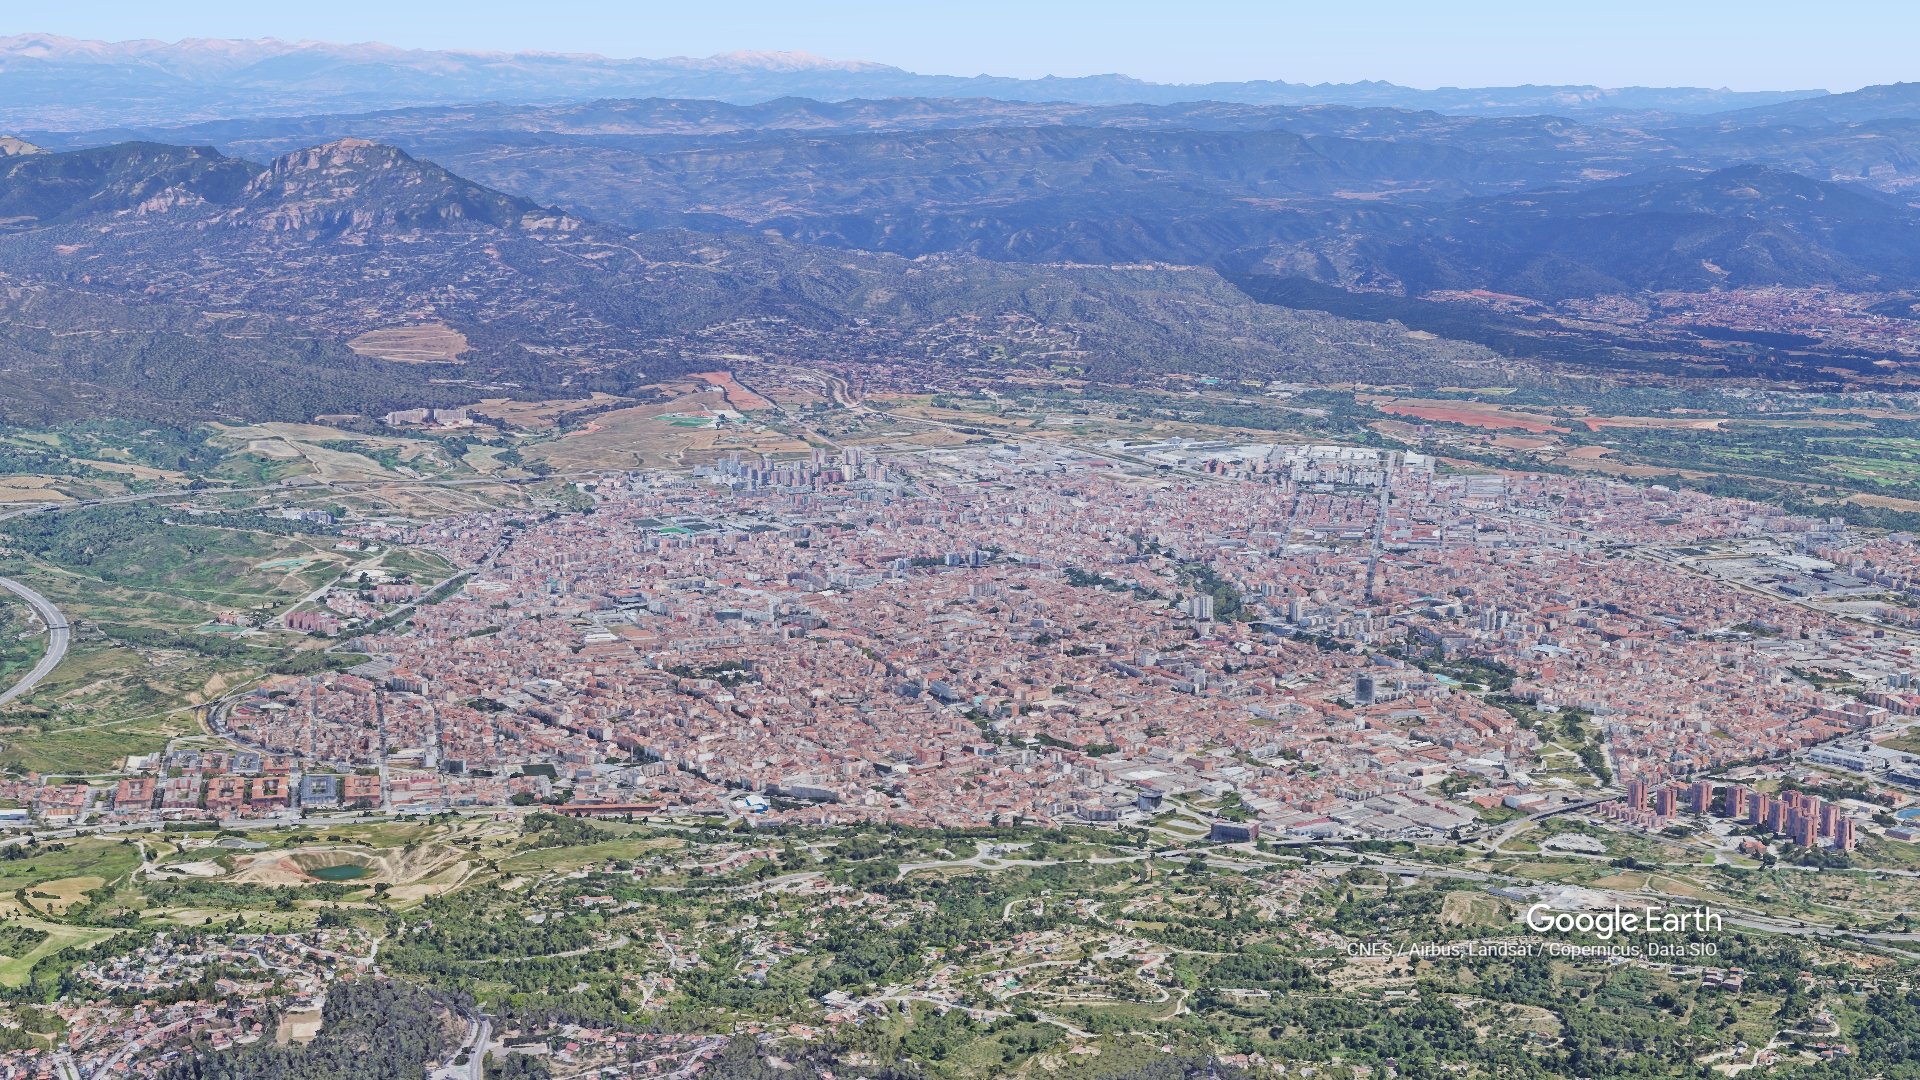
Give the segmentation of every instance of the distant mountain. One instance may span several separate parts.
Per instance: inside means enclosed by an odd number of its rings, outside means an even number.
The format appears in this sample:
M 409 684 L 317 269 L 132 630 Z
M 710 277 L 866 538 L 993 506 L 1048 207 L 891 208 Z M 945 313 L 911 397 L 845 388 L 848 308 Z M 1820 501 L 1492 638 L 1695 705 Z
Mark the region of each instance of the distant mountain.
M 1650 134 L 1556 118 L 1475 118 L 1382 109 L 1234 105 L 1088 106 L 901 99 L 831 104 L 788 100 L 755 106 L 655 100 L 548 106 L 443 106 L 363 116 L 215 122 L 172 131 L 267 154 L 305 135 L 361 129 L 392 137 L 487 183 L 582 217 L 631 229 L 673 226 L 725 232 L 770 230 L 801 242 L 915 257 L 956 252 L 1011 262 L 1222 264 L 1269 260 L 1302 276 L 1347 287 L 1400 292 L 1497 287 L 1544 299 L 1652 289 L 1823 283 L 1906 288 L 1913 209 L 1827 177 L 1873 170 L 1893 189 L 1916 178 L 1907 152 L 1920 132 L 1887 130 L 1870 139 L 1848 126 L 1788 140 L 1771 131 Z M 1814 176 L 1753 163 L 1785 158 Z
M 1760 126 L 1857 124 L 1890 119 L 1920 119 L 1920 81 L 1866 87 L 1857 91 L 1754 106 L 1717 114 L 1703 121 L 1723 126 L 1748 127 Z
M 1394 109 L 1213 103 L 1105 106 L 938 99 L 825 102 L 790 99 L 745 106 L 703 100 L 609 100 L 559 105 L 438 106 L 360 115 L 249 119 L 127 131 L 150 139 L 214 143 L 261 158 L 355 131 L 393 140 L 486 185 L 606 226 L 776 232 L 794 241 L 912 256 L 961 253 L 1007 262 L 1230 264 L 1273 259 L 1316 281 L 1388 291 L 1499 287 L 1546 299 L 1605 292 L 1750 284 L 1836 283 L 1901 288 L 1911 279 L 1903 247 L 1876 241 L 1907 236 L 1912 209 L 1860 189 L 1868 184 L 1897 194 L 1920 178 L 1920 121 L 1816 127 L 1784 133 L 1772 127 L 1654 130 L 1552 117 L 1464 117 Z M 1741 198 L 1722 197 L 1742 175 L 1756 178 Z M 33 135 L 57 146 L 73 137 Z
M 613 228 L 479 185 L 388 145 L 342 139 L 256 164 L 206 148 L 134 143 L 9 159 L 0 175 L 0 412 L 95 400 L 148 403 L 125 412 L 293 418 L 403 398 L 444 399 L 458 383 L 471 395 L 632 389 L 668 375 L 715 368 L 742 354 L 799 362 L 924 364 L 923 382 L 967 370 L 1078 372 L 1125 382 L 1176 370 L 1291 378 L 1399 378 L 1403 358 L 1420 357 L 1419 379 L 1471 378 L 1460 362 L 1496 363 L 1489 353 L 1453 342 L 1407 339 L 1401 327 L 1359 324 L 1257 304 L 1207 268 L 1018 266 L 953 255 L 923 260 L 794 244 L 770 237 Z M 341 348 L 368 330 L 445 326 L 464 334 L 471 347 L 456 365 L 360 364 Z
M 701 141 L 662 139 L 630 146 L 603 137 L 473 140 L 471 130 L 406 140 L 491 184 L 627 227 L 772 228 L 798 239 L 916 255 L 950 250 L 1024 260 L 1205 262 L 1219 241 L 1205 234 L 1183 243 L 1178 235 L 1191 222 L 1211 234 L 1223 220 L 1245 219 L 1252 228 L 1282 206 L 1324 197 L 1459 198 L 1577 179 L 1584 165 L 1515 137 L 1516 147 L 1489 141 L 1470 150 L 1436 140 L 1301 135 L 1287 130 L 1226 131 L 1037 125 L 908 131 L 825 132 Z M 1129 226 L 1166 243 L 1106 244 L 1099 239 Z M 1062 229 L 1073 229 L 1086 243 L 1057 243 Z
M 607 222 L 642 228 L 668 224 L 708 229 L 770 226 L 796 238 L 916 254 L 961 249 L 997 258 L 1204 260 L 1286 200 L 1327 196 L 1424 202 L 1604 181 L 1660 168 L 1716 169 L 1758 163 L 1901 195 L 1920 185 L 1920 121 L 1891 120 L 1839 125 L 1658 127 L 1556 116 L 1470 117 L 1404 109 L 1236 104 L 1108 105 L 918 98 L 830 102 L 785 98 L 753 105 L 682 99 L 607 99 L 574 103 L 429 106 L 372 113 L 253 118 L 119 128 L 89 133 L 23 132 L 37 143 L 57 150 L 128 140 L 204 145 L 258 160 L 343 137 L 366 137 L 402 147 L 483 183 Z M 1079 240 L 1055 243 L 1056 226 L 1072 219 Z M 1136 240 L 1106 243 L 1124 222 L 1134 223 Z
M 773 232 L 803 243 L 915 256 L 961 253 L 1005 262 L 1216 265 L 1271 261 L 1304 277 L 1352 288 L 1400 292 L 1497 287 L 1544 299 L 1652 289 L 1824 283 L 1883 289 L 1909 287 L 1910 207 L 1862 189 L 1900 193 L 1920 179 L 1920 121 L 1779 128 L 1648 129 L 1551 117 L 1464 117 L 1395 109 L 1214 103 L 1112 106 L 921 98 L 830 103 L 789 98 L 756 105 L 653 99 L 538 105 L 436 106 L 359 115 L 234 120 L 126 131 L 152 140 L 208 142 L 262 159 L 354 131 L 393 140 L 488 187 L 619 229 L 688 228 L 718 233 Z M 523 204 L 495 214 L 500 223 L 529 212 Z M 35 141 L 61 145 L 73 137 L 34 134 Z
M 184 203 L 200 205 L 223 203 L 237 196 L 257 170 L 250 164 L 225 157 L 210 148 L 141 143 L 123 144 L 61 154 L 36 153 L 0 159 L 0 227 L 15 229 L 35 228 L 130 211 L 145 212 Z
M 865 189 L 847 195 L 847 207 L 805 214 L 789 203 L 753 223 L 797 240 L 918 255 L 954 250 L 1014 261 L 1244 263 L 1349 289 L 1417 296 L 1436 290 L 1492 290 L 1552 301 L 1600 295 L 1770 285 L 1830 285 L 1872 292 L 1920 288 L 1920 211 L 1871 191 L 1754 164 L 1709 172 L 1668 168 L 1608 182 L 1558 185 L 1497 196 L 1435 199 L 1459 183 L 1403 183 L 1411 193 L 1397 200 L 1363 197 L 1366 183 L 1390 191 L 1382 173 L 1474 175 L 1474 163 L 1413 154 L 1405 162 L 1358 160 L 1352 148 L 1305 140 L 1295 149 L 1313 162 L 1305 168 L 1272 145 L 1253 157 L 1274 162 L 1275 177 L 1237 176 L 1184 163 L 1173 177 L 1103 157 L 1113 175 L 1063 174 L 1045 189 L 1027 196 L 991 184 L 996 172 L 982 169 L 977 199 L 919 195 L 892 201 Z M 912 188 L 911 157 L 889 181 Z
M 1464 117 L 1382 108 L 1201 104 L 1097 106 L 930 98 L 825 103 L 791 98 L 752 106 L 648 98 L 558 105 L 441 106 L 358 115 L 253 119 L 33 137 L 55 148 L 108 138 L 216 144 L 225 152 L 262 159 L 322 140 L 362 134 L 397 143 L 493 187 L 626 228 L 772 229 L 798 240 L 911 255 L 963 251 L 1000 260 L 1207 263 L 1238 247 L 1260 244 L 1278 209 L 1320 198 L 1434 201 L 1563 184 L 1670 160 L 1670 144 L 1635 132 L 1552 117 Z
M 1819 96 L 1823 91 L 1738 92 L 1696 88 L 1544 86 L 1418 90 L 1379 81 L 1310 85 L 1271 80 L 1177 85 L 1156 84 L 1120 75 L 1033 79 L 923 75 L 880 64 L 829 60 L 792 53 L 736 53 L 706 58 L 620 59 L 574 54 L 449 52 L 273 39 L 98 42 L 37 33 L 0 38 L 0 126 L 71 130 L 240 116 L 370 110 L 476 101 L 545 102 L 610 97 L 680 97 L 753 103 L 785 98 L 989 97 L 1017 101 L 1162 104 L 1203 100 L 1260 104 L 1385 106 L 1482 115 L 1625 112 L 1704 113 Z
M 1354 207 L 1297 214 L 1275 225 L 1261 257 L 1267 271 L 1348 287 L 1418 296 L 1434 290 L 1489 290 L 1546 300 L 1663 290 L 1697 291 L 1754 285 L 1831 285 L 1867 291 L 1920 288 L 1920 212 L 1877 194 L 1762 166 L 1743 166 L 1704 174 L 1674 170 L 1579 188 L 1462 201 L 1441 207 Z
M 535 227 L 566 228 L 571 224 L 563 214 L 544 210 L 530 200 L 510 196 L 463 179 L 430 162 L 418 161 L 399 149 L 361 139 L 344 139 L 282 156 L 257 173 L 217 223 L 299 233 L 308 239 L 475 225 L 510 230 Z
M 1103 105 L 968 98 L 899 98 L 835 101 L 789 98 L 748 105 L 693 99 L 647 98 L 540 104 L 485 103 L 293 117 L 258 116 L 183 124 L 130 125 L 80 133 L 26 129 L 22 133 L 49 149 L 74 149 L 128 140 L 217 146 L 225 153 L 259 158 L 341 138 L 372 138 L 447 162 L 480 163 L 520 151 L 548 154 L 560 149 L 630 153 L 689 153 L 790 140 L 792 145 L 916 135 L 931 147 L 941 137 L 968 140 L 970 129 L 1000 129 L 1021 140 L 1020 128 L 1099 129 L 1115 140 L 1146 139 L 1146 133 L 1198 133 L 1202 139 L 1267 133 L 1440 145 L 1521 163 L 1559 156 L 1587 164 L 1604 154 L 1614 160 L 1670 149 L 1670 139 L 1629 127 L 1585 123 L 1556 116 L 1478 117 L 1381 107 L 1256 105 L 1217 102 Z

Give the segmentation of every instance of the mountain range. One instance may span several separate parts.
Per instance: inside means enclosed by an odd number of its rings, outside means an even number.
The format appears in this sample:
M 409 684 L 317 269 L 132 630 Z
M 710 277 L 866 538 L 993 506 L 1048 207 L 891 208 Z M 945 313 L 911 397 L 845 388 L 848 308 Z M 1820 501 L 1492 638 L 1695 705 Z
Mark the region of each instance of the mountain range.
M 491 189 L 381 143 L 343 139 L 256 164 L 201 147 L 141 143 L 0 158 L 0 399 L 0 414 L 54 417 L 111 404 L 121 414 L 306 418 L 323 411 L 370 411 L 461 395 L 631 390 L 667 375 L 715 368 L 743 355 L 815 363 L 904 365 L 929 385 L 979 369 L 1002 373 L 1037 370 L 1129 381 L 1172 371 L 1315 379 L 1389 378 L 1391 366 L 1417 356 L 1423 379 L 1466 379 L 1472 367 L 1505 362 L 1474 346 L 1409 337 L 1403 329 L 1257 303 L 1207 267 L 1020 266 L 957 254 L 918 259 L 797 244 L 776 237 L 615 228 Z M 459 332 L 470 345 L 457 364 L 402 365 L 356 355 L 351 345 L 370 330 L 422 330 Z
M 704 58 L 616 59 L 593 55 L 406 50 L 383 45 L 272 40 L 90 41 L 45 34 L 22 34 L 0 39 L 0 126 L 77 129 L 238 116 L 369 110 L 477 101 L 544 102 L 609 97 L 677 97 L 752 103 L 793 96 L 827 100 L 903 97 L 986 97 L 1015 101 L 1160 104 L 1205 101 L 1279 105 L 1334 104 L 1396 107 L 1481 116 L 1550 113 L 1708 113 L 1821 97 L 1819 90 L 1740 92 L 1700 88 L 1553 86 L 1415 89 L 1377 81 L 1312 85 L 1274 80 L 1173 85 L 1114 75 L 1029 79 L 921 74 L 878 63 L 830 60 L 795 53 L 736 53 Z
M 491 394 L 633 391 L 658 378 L 754 357 L 894 370 L 909 385 L 1020 372 L 1124 382 L 1192 374 L 1422 385 L 1482 385 L 1489 365 L 1506 384 L 1580 372 L 1751 374 L 1814 383 L 1901 378 L 1920 277 L 1920 83 L 1809 97 L 1481 94 L 1482 114 L 1556 100 L 1568 112 L 1502 116 L 1389 105 L 1402 88 L 1186 87 L 1228 100 L 1181 101 L 1138 83 L 1109 103 L 1093 81 L 1053 80 L 1054 101 L 999 83 L 931 96 L 848 97 L 852 87 L 949 86 L 878 65 L 769 54 L 666 62 L 446 53 L 285 42 L 91 43 L 39 37 L 0 40 L 0 87 L 26 87 L 0 107 L 37 118 L 0 142 L 0 415 L 58 416 L 83 411 L 289 418 Z M 1874 328 L 1829 342 L 1822 314 L 1785 327 L 1763 308 L 1697 327 L 1687 298 L 1771 288 L 1841 291 Z M 460 343 L 436 364 L 394 363 L 438 353 L 367 347 L 372 331 Z M 579 96 L 637 82 L 698 96 Z M 438 101 L 494 88 L 543 100 Z M 96 130 L 61 130 L 67 116 L 114 118 Z M 354 112 L 352 105 L 416 98 L 436 103 Z M 766 96 L 776 86 L 813 86 L 820 97 Z M 319 100 L 340 110 L 270 115 Z
M 1331 283 L 1417 296 L 1439 290 L 1488 290 L 1549 301 L 1665 290 L 1700 292 L 1732 286 L 1832 286 L 1865 292 L 1920 288 L 1920 213 L 1886 197 L 1764 166 L 1742 166 L 1705 173 L 1669 170 L 1596 185 L 1411 208 L 1361 206 L 1276 225 L 1262 259 L 1269 266 Z
M 1457 383 L 1491 363 L 1513 382 L 1538 359 L 1606 360 L 1631 340 L 1570 352 L 1507 318 L 1430 320 L 1428 293 L 1484 289 L 1543 300 L 1784 283 L 1884 292 L 1920 289 L 1920 214 L 1892 197 L 1764 166 L 1659 170 L 1605 182 L 1551 185 L 1515 194 L 1396 202 L 1307 192 L 1257 205 L 1242 197 L 1180 201 L 1149 185 L 1124 213 L 1095 214 L 1098 195 L 1124 196 L 1128 171 L 1080 148 L 1066 155 L 1087 185 L 1075 198 L 1014 199 L 1014 189 L 970 187 L 946 210 L 906 183 L 895 195 L 918 215 L 761 216 L 757 228 L 622 225 L 497 190 L 386 144 L 346 138 L 255 163 L 211 148 L 135 142 L 56 153 L 25 147 L 0 161 L 0 368 L 12 373 L 0 410 L 53 416 L 108 394 L 122 413 L 161 407 L 207 415 L 308 415 L 480 391 L 546 394 L 586 388 L 623 390 L 744 355 L 818 363 L 927 365 L 921 379 L 1038 369 L 1126 382 L 1173 372 L 1427 384 Z M 423 328 L 456 331 L 470 345 L 460 364 L 407 368 L 353 354 L 351 344 L 368 331 Z M 1280 133 L 1293 157 L 1261 147 L 1274 175 L 1240 176 L 1211 162 L 1212 176 L 1300 188 L 1350 181 L 1304 137 Z M 1413 308 L 1339 297 L 1400 296 Z M 1395 320 L 1446 333 L 1410 336 Z
M 541 106 L 469 105 L 351 115 L 221 121 L 182 126 L 33 136 L 56 147 L 125 138 L 217 145 L 223 153 L 260 160 L 359 131 L 491 186 L 621 229 L 683 228 L 715 233 L 775 233 L 803 243 L 911 256 L 961 253 L 999 261 L 1269 266 L 1344 287 L 1417 295 L 1433 289 L 1496 288 L 1542 299 L 1663 289 L 1830 284 L 1886 290 L 1914 287 L 1910 193 L 1920 182 L 1920 120 L 1891 119 L 1800 125 L 1630 127 L 1553 117 L 1462 117 L 1393 109 L 1241 105 L 1093 106 L 920 98 L 828 103 L 786 99 L 753 106 L 650 98 Z

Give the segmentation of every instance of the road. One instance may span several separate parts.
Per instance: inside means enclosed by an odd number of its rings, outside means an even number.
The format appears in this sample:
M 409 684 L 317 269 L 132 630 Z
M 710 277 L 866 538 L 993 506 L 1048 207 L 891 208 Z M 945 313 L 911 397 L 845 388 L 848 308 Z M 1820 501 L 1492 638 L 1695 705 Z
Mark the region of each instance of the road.
M 427 1073 L 427 1080 L 485 1080 L 487 1051 L 491 1038 L 491 1018 L 483 1014 L 468 1015 L 461 1009 L 461 1015 L 473 1025 L 460 1050 L 445 1062 Z M 460 1053 L 466 1054 L 465 1061 L 460 1060 Z
M 490 1018 L 483 1015 L 479 1018 L 477 1031 L 473 1041 L 468 1064 L 470 1080 L 485 1080 L 486 1072 L 487 1051 L 491 1035 L 491 1025 Z
M 0 576 L 0 588 L 12 593 L 26 601 L 49 630 L 48 646 L 39 662 L 10 688 L 0 692 L 0 707 L 28 694 L 57 667 L 64 657 L 69 647 L 71 632 L 66 618 L 54 604 L 40 593 L 17 581 Z

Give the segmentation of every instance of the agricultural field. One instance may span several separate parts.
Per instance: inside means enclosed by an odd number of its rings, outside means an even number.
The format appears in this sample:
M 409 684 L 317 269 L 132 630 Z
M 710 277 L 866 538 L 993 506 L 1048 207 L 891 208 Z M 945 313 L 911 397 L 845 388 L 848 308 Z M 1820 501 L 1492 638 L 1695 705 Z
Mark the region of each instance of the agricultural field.
M 360 355 L 394 362 L 426 364 L 431 363 L 458 364 L 469 347 L 467 339 L 458 331 L 443 324 L 428 323 L 417 325 L 387 328 L 363 333 L 347 341 L 348 348 Z

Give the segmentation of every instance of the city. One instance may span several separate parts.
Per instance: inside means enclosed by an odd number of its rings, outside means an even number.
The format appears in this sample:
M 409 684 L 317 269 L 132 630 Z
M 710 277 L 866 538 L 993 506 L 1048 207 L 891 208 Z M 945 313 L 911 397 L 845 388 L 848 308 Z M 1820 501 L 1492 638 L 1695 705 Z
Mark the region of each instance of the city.
M 112 786 L 51 783 L 19 789 L 42 825 L 279 817 L 349 808 L 415 813 L 539 802 L 577 813 L 720 813 L 768 823 L 1140 823 L 1175 805 L 1201 826 L 1274 839 L 1432 838 L 1478 830 L 1487 807 L 1537 811 L 1623 792 L 1604 813 L 1656 833 L 1686 804 L 1845 848 L 1879 805 L 1810 803 L 1811 835 L 1739 787 L 1703 803 L 1699 777 L 1798 762 L 1834 769 L 1833 742 L 1894 730 L 1920 710 L 1909 608 L 1859 596 L 1916 596 L 1912 540 L 1864 542 L 1839 523 L 1786 516 L 1762 506 L 1598 480 L 1439 473 L 1425 456 L 1318 445 L 1137 448 L 1146 468 L 1084 452 L 1032 444 L 878 459 L 858 450 L 782 463 L 728 459 L 688 474 L 637 473 L 582 483 L 592 508 L 533 524 L 500 512 L 348 532 L 436 551 L 466 575 L 460 592 L 412 610 L 408 629 L 354 639 L 366 662 L 334 674 L 273 680 L 214 707 L 210 724 L 239 750 L 177 750 L 126 761 L 129 775 Z M 320 634 L 420 597 L 419 586 L 380 584 L 366 603 L 339 589 L 283 623 Z M 1894 751 L 1875 773 L 1896 794 L 1906 758 Z M 1858 681 L 1853 695 L 1821 689 L 1821 672 Z M 1679 555 L 1727 547 L 1742 558 Z
M 1920 1080 L 1920 295 L 1920 16 L 1895 5 L 1256 3 L 727 4 L 94 2 L 18 12 L 0 31 L 0 1080 Z

